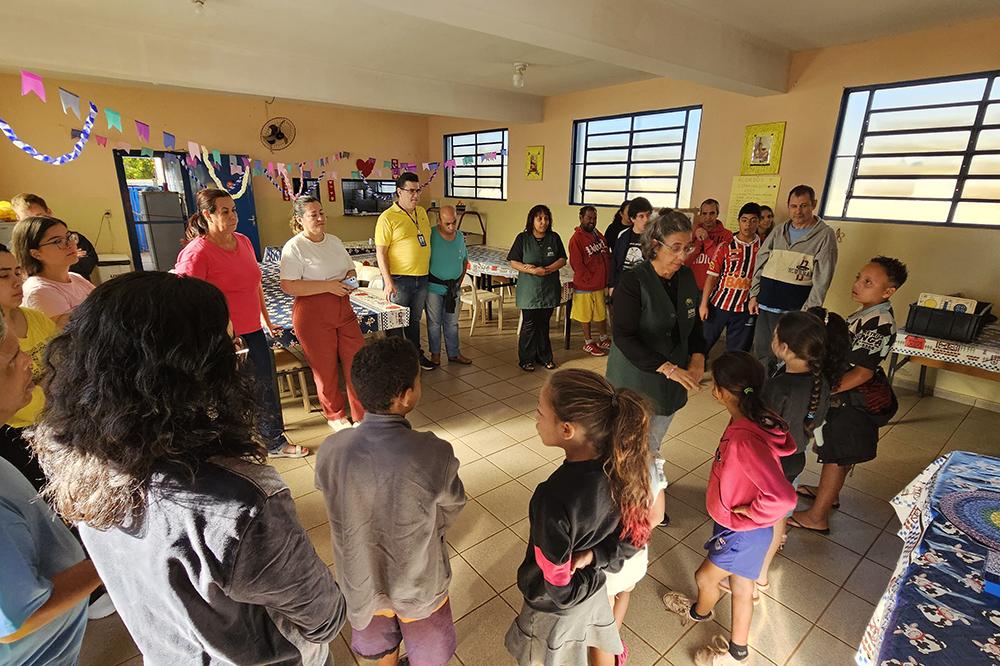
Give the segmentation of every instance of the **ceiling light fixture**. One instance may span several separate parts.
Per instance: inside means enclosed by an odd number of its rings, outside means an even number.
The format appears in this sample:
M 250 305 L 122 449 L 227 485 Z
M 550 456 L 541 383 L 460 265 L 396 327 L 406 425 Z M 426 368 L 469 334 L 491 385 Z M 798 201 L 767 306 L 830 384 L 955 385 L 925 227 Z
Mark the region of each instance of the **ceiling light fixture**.
M 528 65 L 525 63 L 514 63 L 512 81 L 513 88 L 523 88 L 525 83 L 524 79 L 524 75 Z

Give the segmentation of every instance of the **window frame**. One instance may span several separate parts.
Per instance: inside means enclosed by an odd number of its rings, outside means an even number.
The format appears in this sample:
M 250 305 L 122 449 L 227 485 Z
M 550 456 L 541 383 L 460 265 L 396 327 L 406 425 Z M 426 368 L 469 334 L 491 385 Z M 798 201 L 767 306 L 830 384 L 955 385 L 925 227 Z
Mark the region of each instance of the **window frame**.
M 693 192 L 694 173 L 697 163 L 698 142 L 704 117 L 704 107 L 700 103 L 683 106 L 601 116 L 578 119 L 574 120 L 571 129 L 571 153 L 568 204 L 572 206 L 590 205 L 606 208 L 616 208 L 620 206 L 621 200 L 617 204 L 587 202 L 585 196 L 578 202 L 573 200 L 576 189 L 576 168 L 578 164 L 583 166 L 583 179 L 625 179 L 625 189 L 621 193 L 621 199 L 625 200 L 629 193 L 629 179 L 636 178 L 630 175 L 632 164 L 661 164 L 677 162 L 678 166 L 677 176 L 664 176 L 677 178 L 677 191 L 673 193 L 656 191 L 642 192 L 634 192 L 632 197 L 663 194 L 667 195 L 674 194 L 677 199 L 675 208 L 685 208 L 691 206 L 682 206 L 679 200 L 681 184 L 684 176 L 684 161 L 692 162 L 691 184 Z M 577 134 L 579 126 L 583 123 L 623 119 L 630 118 L 630 144 L 626 147 L 617 146 L 597 147 L 593 150 L 628 150 L 628 156 L 624 162 L 610 162 L 590 163 L 577 160 Z M 655 128 L 635 130 L 635 119 L 640 117 L 681 112 L 686 113 L 680 143 L 635 144 L 631 142 L 637 132 L 652 132 L 668 130 L 673 128 Z M 636 149 L 660 148 L 669 146 L 680 146 L 680 155 L 679 159 L 655 160 L 632 160 L 632 151 Z M 625 176 L 587 176 L 587 164 L 625 164 Z M 689 113 L 695 110 L 700 112 L 698 124 L 698 137 L 694 145 L 694 158 L 685 160 L 684 150 L 687 143 L 690 121 Z M 589 150 L 587 143 L 591 137 L 607 136 L 625 133 L 625 129 L 617 131 L 586 133 L 584 151 Z M 584 190 L 584 192 L 618 192 L 618 190 Z M 658 176 L 646 176 L 653 178 Z
M 958 204 L 963 201 L 1000 204 L 1000 199 L 967 198 L 961 196 L 969 174 L 972 158 L 977 155 L 1000 155 L 1000 149 L 975 150 L 982 129 L 1000 129 L 1000 124 L 983 125 L 989 104 L 1000 104 L 1000 100 L 990 98 L 994 86 L 1000 86 L 1000 69 L 963 74 L 933 77 L 844 88 L 832 142 L 823 192 L 822 218 L 834 221 L 927 226 L 935 228 L 1000 229 L 1000 224 L 975 224 L 953 221 Z M 901 107 L 897 106 L 876 109 L 875 113 L 886 113 L 976 106 L 976 113 L 971 125 L 956 125 L 948 127 L 913 128 L 892 130 L 868 130 L 875 93 L 882 90 L 974 80 L 986 78 L 982 97 L 978 101 L 937 103 Z M 852 198 L 867 200 L 897 200 L 904 197 L 853 194 L 856 182 L 860 180 L 927 180 L 955 177 L 955 186 L 950 197 L 920 197 L 915 200 L 950 202 L 948 216 L 941 222 L 915 220 L 881 219 L 847 216 L 847 210 Z M 956 175 L 931 174 L 927 175 L 902 174 L 880 175 L 858 175 L 865 139 L 870 136 L 887 136 L 911 134 L 927 134 L 968 131 L 970 135 L 965 150 L 870 153 L 867 157 L 961 157 L 962 161 Z M 837 154 L 851 95 L 859 92 L 869 92 L 854 154 Z M 853 156 L 854 161 L 840 215 L 829 214 L 826 209 L 835 169 L 836 159 Z M 1000 174 L 973 174 L 973 179 L 1000 180 Z
M 494 132 L 503 132 L 501 148 L 507 150 L 507 155 L 497 151 L 500 162 L 500 184 L 501 198 L 478 196 L 480 187 L 478 181 L 480 177 L 478 171 L 480 167 L 496 167 L 496 164 L 481 164 L 465 165 L 456 163 L 456 167 L 468 168 L 470 166 L 476 170 L 475 176 L 476 182 L 474 186 L 477 196 L 458 195 L 453 194 L 453 187 L 454 169 L 446 169 L 444 188 L 444 196 L 448 198 L 490 201 L 507 201 L 509 197 L 507 190 L 509 184 L 508 173 L 510 152 L 509 147 L 509 128 L 493 128 L 489 129 L 444 134 L 442 138 L 444 160 L 455 160 L 455 156 L 449 153 L 449 140 L 455 137 L 472 135 L 476 137 L 474 144 L 476 146 L 475 153 L 478 162 L 478 155 L 482 154 L 479 149 L 478 135 Z M 494 141 L 483 145 L 494 145 Z M 481 188 L 484 189 L 497 189 L 495 188 Z

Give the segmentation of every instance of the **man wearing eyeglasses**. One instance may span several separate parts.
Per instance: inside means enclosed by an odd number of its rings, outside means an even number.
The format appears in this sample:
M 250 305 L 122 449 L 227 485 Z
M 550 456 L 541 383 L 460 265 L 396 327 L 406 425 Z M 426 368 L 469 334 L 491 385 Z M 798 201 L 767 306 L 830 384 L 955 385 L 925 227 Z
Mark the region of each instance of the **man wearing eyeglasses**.
M 420 322 L 426 303 L 430 256 L 430 243 L 431 229 L 426 210 L 418 204 L 421 188 L 418 176 L 411 172 L 403 172 L 396 180 L 396 202 L 379 216 L 375 229 L 375 239 L 377 260 L 384 284 L 384 293 L 387 300 L 409 308 L 410 314 L 409 325 L 401 332 L 418 350 L 421 369 L 432 370 L 438 366 L 424 355 L 420 345 Z M 400 334 L 399 329 L 392 329 L 389 334 Z

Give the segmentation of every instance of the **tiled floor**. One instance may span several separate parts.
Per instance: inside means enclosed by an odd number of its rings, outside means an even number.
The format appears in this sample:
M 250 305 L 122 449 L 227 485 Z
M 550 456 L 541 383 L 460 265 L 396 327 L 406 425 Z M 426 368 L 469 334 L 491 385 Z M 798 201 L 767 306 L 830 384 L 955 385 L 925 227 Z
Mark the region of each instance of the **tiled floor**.
M 449 533 L 453 574 L 451 593 L 459 640 L 456 664 L 485 665 L 512 663 L 503 648 L 503 636 L 521 603 L 514 576 L 524 552 L 528 529 L 526 514 L 531 491 L 559 464 L 560 450 L 544 447 L 535 433 L 533 417 L 537 394 L 548 373 L 525 374 L 516 367 L 516 341 L 513 332 L 482 326 L 473 339 L 466 338 L 463 330 L 463 353 L 474 360 L 473 366 L 447 366 L 424 375 L 424 401 L 409 419 L 415 428 L 431 430 L 453 443 L 470 501 Z M 857 468 L 841 496 L 842 509 L 833 515 L 829 537 L 792 529 L 785 550 L 774 562 L 771 588 L 755 611 L 750 640 L 753 664 L 853 665 L 853 653 L 899 553 L 901 542 L 895 535 L 898 524 L 887 501 L 942 451 L 962 449 L 988 453 L 988 434 L 1000 430 L 1000 414 L 934 398 L 920 399 L 903 389 L 896 422 L 883 430 L 878 459 Z M 663 610 L 659 597 L 669 588 L 694 592 L 693 572 L 704 557 L 703 545 L 712 528 L 703 506 L 710 460 L 727 420 L 706 388 L 676 415 L 661 451 L 667 462 L 670 528 L 654 530 L 648 575 L 634 591 L 624 633 L 634 666 L 691 664 L 694 650 L 730 625 L 729 600 L 722 600 L 715 621 L 684 628 Z M 312 459 L 275 461 L 296 499 L 299 515 L 321 558 L 334 567 L 323 503 L 313 484 Z M 85 666 L 138 665 L 142 660 L 118 616 L 89 624 L 81 663 Z M 300 401 L 289 399 L 285 411 L 289 436 L 315 450 L 330 432 L 320 414 L 305 414 Z M 593 358 L 576 349 L 555 353 L 561 366 L 604 370 L 605 360 Z M 349 628 L 332 644 L 337 664 L 354 664 L 345 639 Z M 818 467 L 813 457 L 807 467 L 804 483 L 816 483 Z M 553 341 L 561 347 L 561 336 L 553 326 Z

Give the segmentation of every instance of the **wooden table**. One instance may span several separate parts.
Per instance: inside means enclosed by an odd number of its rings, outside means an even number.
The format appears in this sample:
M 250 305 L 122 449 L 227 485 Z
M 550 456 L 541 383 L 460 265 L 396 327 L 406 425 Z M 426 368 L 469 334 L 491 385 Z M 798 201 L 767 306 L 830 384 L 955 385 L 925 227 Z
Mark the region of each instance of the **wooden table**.
M 911 334 L 903 330 L 899 330 L 890 356 L 888 377 L 891 384 L 897 370 L 911 361 L 921 366 L 917 390 L 922 397 L 925 393 L 927 368 L 932 368 L 944 370 L 995 381 L 1000 381 L 1000 324 L 992 324 L 985 327 L 977 339 L 968 343 L 964 343 Z

